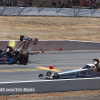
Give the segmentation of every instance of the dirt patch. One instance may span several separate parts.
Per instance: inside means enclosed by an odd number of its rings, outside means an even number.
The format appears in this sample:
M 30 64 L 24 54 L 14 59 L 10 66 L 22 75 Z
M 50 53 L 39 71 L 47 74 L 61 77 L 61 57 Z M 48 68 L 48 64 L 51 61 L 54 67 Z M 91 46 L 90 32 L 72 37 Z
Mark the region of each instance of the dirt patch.
M 32 94 L 27 94 L 13 95 L 0 96 L 0 100 L 100 100 L 100 90 L 88 90 L 86 91 L 76 91 L 62 92 L 47 93 Z
M 17 40 L 19 39 L 19 35 L 23 35 L 34 38 L 35 37 L 39 39 L 40 40 L 73 40 L 92 41 L 100 41 L 100 18 L 93 18 L 75 17 L 34 17 L 32 16 L 28 17 L 22 16 L 24 17 L 18 16 L 0 16 L 0 34 L 0 40 Z

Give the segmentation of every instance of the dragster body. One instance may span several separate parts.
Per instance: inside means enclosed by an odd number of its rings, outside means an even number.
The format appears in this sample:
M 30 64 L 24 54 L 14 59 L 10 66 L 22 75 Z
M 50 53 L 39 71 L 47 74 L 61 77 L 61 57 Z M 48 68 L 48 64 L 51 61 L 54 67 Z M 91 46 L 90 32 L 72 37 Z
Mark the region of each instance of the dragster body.
M 6 52 L 5 52 L 2 50 L 0 50 L 0 63 L 10 63 L 8 64 L 13 63 L 14 63 L 15 58 L 14 57 L 12 58 L 8 56 L 7 56 Z
M 100 72 L 97 72 L 95 69 L 94 71 L 95 65 L 93 64 L 88 64 L 86 65 L 82 68 L 68 71 L 62 72 L 57 73 L 53 74 L 49 71 L 49 73 L 48 71 L 46 75 L 40 74 L 39 73 L 39 78 L 48 79 L 62 79 L 75 78 L 83 78 L 96 77 L 100 76 Z

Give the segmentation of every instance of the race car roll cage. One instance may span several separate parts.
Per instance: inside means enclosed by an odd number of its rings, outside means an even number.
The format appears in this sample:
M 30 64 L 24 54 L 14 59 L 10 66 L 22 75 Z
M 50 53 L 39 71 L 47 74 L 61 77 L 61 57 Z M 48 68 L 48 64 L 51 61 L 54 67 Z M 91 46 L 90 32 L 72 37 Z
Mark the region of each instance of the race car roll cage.
M 36 45 L 38 41 L 38 39 L 37 38 L 33 39 L 32 38 L 24 37 L 22 34 L 20 37 L 20 41 L 23 41 L 21 44 L 18 48 L 13 51 L 13 48 L 11 46 L 7 46 L 8 51 L 6 51 L 6 54 L 11 58 L 15 58 L 14 64 L 15 63 L 18 61 L 19 61 L 21 65 L 22 64 L 26 65 L 28 63 L 29 53 L 27 50 L 29 46 L 30 42 L 32 42 Z M 17 50 L 21 47 L 23 48 L 21 50 Z M 26 40 L 24 41 L 22 40 Z
M 33 45 L 36 45 L 38 41 L 38 39 L 37 38 L 33 39 L 32 38 L 24 37 L 22 34 L 20 37 L 20 41 L 26 40 L 16 49 L 16 51 L 23 45 L 22 49 L 21 50 L 22 53 L 23 51 L 26 52 L 31 41 L 35 44 Z
M 21 48 L 21 52 L 26 52 L 28 47 L 30 43 L 31 42 L 27 41 L 29 42 L 25 41 L 15 50 L 17 51 L 23 44 L 22 50 Z

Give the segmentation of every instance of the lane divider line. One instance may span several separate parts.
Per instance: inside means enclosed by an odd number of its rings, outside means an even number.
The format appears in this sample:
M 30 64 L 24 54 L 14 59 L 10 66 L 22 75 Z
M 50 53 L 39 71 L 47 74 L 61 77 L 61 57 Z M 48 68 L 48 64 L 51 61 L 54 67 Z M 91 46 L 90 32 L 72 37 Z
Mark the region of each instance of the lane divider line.
M 34 69 L 16 69 L 4 70 L 0 70 L 0 72 L 13 72 L 24 71 L 22 72 L 27 71 L 39 71 L 44 70 L 58 72 L 63 72 L 60 70 L 69 69 L 78 69 L 83 67 L 60 67 L 52 69 L 46 68 L 48 67 L 37 66 L 36 68 L 36 65 Z

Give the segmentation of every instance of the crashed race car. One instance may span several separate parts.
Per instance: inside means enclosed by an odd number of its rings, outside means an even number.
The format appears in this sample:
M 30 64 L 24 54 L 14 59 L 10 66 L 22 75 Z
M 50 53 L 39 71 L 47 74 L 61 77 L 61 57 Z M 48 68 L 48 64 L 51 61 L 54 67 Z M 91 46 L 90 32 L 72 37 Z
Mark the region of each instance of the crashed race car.
M 39 73 L 39 78 L 48 79 L 62 79 L 75 78 L 85 78 L 96 77 L 100 76 L 100 70 L 96 70 L 98 69 L 97 63 L 98 62 L 94 61 L 94 64 L 88 64 L 83 67 L 84 68 L 72 70 L 64 72 L 61 72 L 53 74 L 49 71 L 49 73 L 48 71 L 46 75 L 40 74 Z
M 26 65 L 28 62 L 29 56 L 29 52 L 27 50 L 30 43 L 31 42 L 33 42 L 34 45 L 36 45 L 38 41 L 38 39 L 37 38 L 33 39 L 32 38 L 24 37 L 22 34 L 20 37 L 20 41 L 24 41 L 22 43 L 17 49 L 13 50 L 14 49 L 10 46 L 7 46 L 7 50 L 0 50 L 0 64 L 14 64 L 18 62 L 21 64 Z M 21 48 L 21 50 L 18 49 Z

